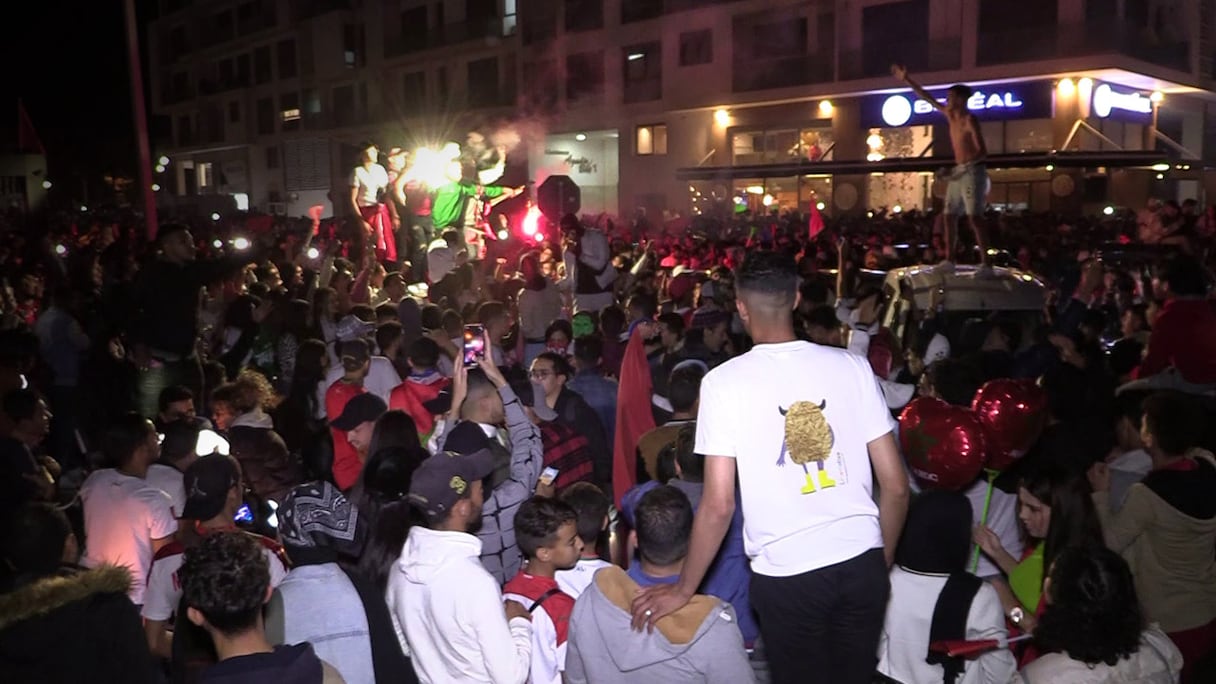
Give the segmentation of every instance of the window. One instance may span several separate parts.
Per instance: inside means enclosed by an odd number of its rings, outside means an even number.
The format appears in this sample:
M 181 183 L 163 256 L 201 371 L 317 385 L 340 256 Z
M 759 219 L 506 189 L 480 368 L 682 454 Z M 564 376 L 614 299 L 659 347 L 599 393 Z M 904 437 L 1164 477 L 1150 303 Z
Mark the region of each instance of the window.
M 364 65 L 366 61 L 364 46 L 364 32 L 362 26 L 348 24 L 343 27 L 343 51 L 345 67 L 349 69 Z
M 197 186 L 201 191 L 212 186 L 214 182 L 213 167 L 212 163 L 208 162 L 196 163 Z
M 301 116 L 301 112 L 298 94 L 293 92 L 280 95 L 280 117 L 283 123 L 283 131 L 289 131 L 299 130 Z
M 604 83 L 604 63 L 602 51 L 568 55 L 566 62 L 566 85 L 567 101 L 573 101 L 584 98 L 602 95 Z
M 712 29 L 701 30 L 701 31 L 688 32 L 680 34 L 680 53 L 679 62 L 680 66 L 690 66 L 713 63 Z
M 316 129 L 321 127 L 322 123 L 322 108 L 320 95 L 315 88 L 305 88 L 302 94 L 302 113 L 304 121 L 304 125 L 306 129 Z
M 236 79 L 235 64 L 232 59 L 224 59 L 219 61 L 218 66 L 218 70 L 220 85 L 221 89 L 227 89 L 236 86 Z
M 759 59 L 793 57 L 805 55 L 807 50 L 807 19 L 802 18 L 752 26 L 752 57 Z
M 356 119 L 356 112 L 355 91 L 353 85 L 346 85 L 333 88 L 332 94 L 334 123 L 339 126 L 353 125 Z
M 567 32 L 574 32 L 596 30 L 603 27 L 603 0 L 565 0 L 565 28 Z
M 898 62 L 905 65 L 912 71 L 923 71 L 929 68 L 929 54 L 927 37 L 929 33 L 929 0 L 910 0 L 906 1 L 865 7 L 862 13 L 862 76 L 869 77 L 888 75 L 891 62 Z M 1012 6 L 1020 3 L 1005 1 Z
M 293 39 L 281 40 L 277 45 L 277 53 L 279 73 L 279 78 L 292 78 L 296 76 L 298 72 L 297 68 L 296 45 Z
M 636 130 L 636 154 L 640 156 L 657 155 L 667 155 L 667 129 L 665 124 L 638 126 Z
M 267 45 L 257 48 L 254 52 L 254 61 L 253 66 L 255 83 L 259 85 L 267 83 L 273 80 L 273 75 L 271 63 L 271 47 Z
M 236 84 L 242 87 L 248 86 L 251 82 L 251 59 L 249 54 L 245 53 L 236 57 Z
M 229 103 L 228 110 L 228 118 L 230 123 L 239 123 L 241 119 L 241 111 L 240 104 L 237 100 Z
M 517 24 L 517 0 L 504 0 L 504 13 L 502 27 L 502 34 L 504 37 L 514 35 Z
M 662 97 L 662 52 L 661 43 L 655 42 L 626 47 L 622 50 L 624 87 L 624 101 L 628 103 L 658 100 Z
M 663 9 L 663 0 L 622 0 L 621 5 L 621 23 L 628 23 L 656 18 L 662 15 Z
M 275 133 L 275 120 L 274 103 L 272 98 L 267 97 L 257 100 L 256 105 L 257 131 L 258 135 L 271 135 Z
M 426 76 L 424 71 L 405 73 L 403 78 L 402 99 L 404 113 L 408 115 L 418 115 L 427 110 L 426 83 Z
M 275 145 L 271 145 L 266 148 L 265 153 L 265 164 L 267 169 L 275 169 L 279 168 L 279 148 Z
M 499 105 L 499 67 L 497 58 L 492 57 L 485 59 L 470 61 L 467 66 L 468 104 L 473 107 L 483 107 Z

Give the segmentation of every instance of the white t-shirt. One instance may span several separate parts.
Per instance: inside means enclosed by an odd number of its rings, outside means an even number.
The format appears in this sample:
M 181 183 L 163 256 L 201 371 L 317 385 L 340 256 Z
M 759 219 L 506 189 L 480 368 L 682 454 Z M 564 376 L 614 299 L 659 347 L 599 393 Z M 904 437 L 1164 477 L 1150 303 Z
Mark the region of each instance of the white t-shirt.
M 763 344 L 709 372 L 702 382 L 695 449 L 698 454 L 735 458 L 741 487 L 745 549 L 754 572 L 768 576 L 792 576 L 845 561 L 883 545 L 867 444 L 892 431 L 894 425 L 869 363 L 845 350 L 798 341 L 777 344 Z M 786 444 L 787 427 L 791 430 L 794 444 Z
M 555 579 L 562 591 L 577 600 L 591 583 L 595 574 L 599 569 L 613 565 L 599 558 L 580 558 L 575 567 L 568 570 L 558 570 L 555 574 Z
M 153 558 L 152 540 L 169 537 L 178 529 L 169 495 L 151 485 L 147 480 L 123 474 L 115 469 L 102 469 L 91 474 L 82 485 L 80 493 L 84 509 L 86 548 L 81 562 L 86 568 L 108 563 L 130 569 L 132 581 L 129 597 L 137 606 L 143 603 L 146 580 Z
M 362 384 L 366 392 L 374 394 L 383 400 L 387 406 L 389 402 L 392 390 L 401 384 L 402 380 L 392 362 L 385 357 L 372 355 L 370 361 L 368 373 Z M 335 382 L 343 377 L 344 371 L 340 364 L 335 367 L 331 367 L 327 372 L 325 380 L 318 383 L 317 396 L 319 411 L 324 411 L 326 390 Z M 330 422 L 339 416 L 327 416 Z
M 141 614 L 146 620 L 168 621 L 176 611 L 181 599 L 182 591 L 178 573 L 182 564 L 185 548 L 178 542 L 174 542 L 160 550 L 154 559 L 148 574 L 146 590 Z M 261 543 L 269 565 L 271 588 L 277 587 L 287 575 L 287 571 L 278 553 L 279 547 L 275 541 L 253 534 Z
M 172 466 L 159 464 L 154 464 L 149 467 L 145 480 L 153 487 L 162 491 L 170 497 L 172 504 L 172 511 L 175 518 L 180 518 L 184 509 L 186 498 L 184 490 L 184 476 L 182 472 Z
M 358 194 L 356 198 L 357 205 L 361 207 L 373 206 L 379 203 L 380 193 L 386 189 L 389 182 L 386 170 L 378 164 L 373 164 L 369 170 L 362 165 L 355 167 L 351 174 L 349 186 L 353 188 L 358 188 Z

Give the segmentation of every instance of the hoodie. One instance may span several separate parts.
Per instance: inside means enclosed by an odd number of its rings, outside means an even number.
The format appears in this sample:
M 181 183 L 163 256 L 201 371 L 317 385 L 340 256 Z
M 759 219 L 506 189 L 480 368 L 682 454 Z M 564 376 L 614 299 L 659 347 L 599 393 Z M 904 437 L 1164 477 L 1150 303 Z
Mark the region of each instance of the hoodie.
M 271 680 L 278 684 L 346 684 L 339 674 L 330 666 L 317 657 L 311 644 L 305 643 L 275 646 L 273 652 L 252 654 L 227 659 L 213 665 L 204 672 L 202 679 L 203 684 L 258 684 Z
M 659 620 L 655 632 L 634 632 L 631 626 L 630 604 L 639 587 L 620 568 L 610 567 L 598 571 L 592 583 L 577 601 L 570 623 L 565 675 L 567 684 L 658 682 L 667 684 L 706 683 L 738 684 L 755 681 L 732 608 L 725 602 L 709 596 L 696 596 L 683 608 Z
M 41 682 L 49 684 L 87 682 L 156 682 L 158 678 L 137 610 L 128 597 L 130 578 L 127 568 L 104 565 L 88 570 L 69 568 L 57 574 L 40 578 L 0 595 L 0 682 Z
M 386 594 L 397 636 L 408 653 L 421 683 L 480 682 L 499 684 L 522 684 L 527 681 L 531 660 L 531 622 L 524 618 L 506 619 L 500 587 L 480 561 L 482 542 L 471 534 L 414 527 L 409 531 L 401 556 L 391 569 Z

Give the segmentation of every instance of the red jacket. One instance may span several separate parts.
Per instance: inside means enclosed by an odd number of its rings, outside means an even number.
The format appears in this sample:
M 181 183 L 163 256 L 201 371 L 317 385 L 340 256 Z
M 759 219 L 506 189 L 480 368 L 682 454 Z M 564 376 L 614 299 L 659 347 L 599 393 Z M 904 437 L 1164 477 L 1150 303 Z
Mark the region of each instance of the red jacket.
M 450 386 L 452 380 L 437 374 L 420 378 L 408 377 L 390 393 L 389 409 L 403 411 L 411 417 L 424 444 L 434 429 L 435 421 L 434 415 L 425 407 L 424 403 L 435 399 L 442 391 Z
M 362 469 L 362 464 L 356 449 L 348 442 L 346 432 L 331 428 L 334 448 L 333 475 L 336 484 L 340 490 L 347 491 L 355 484 Z M 365 392 L 362 386 L 345 382 L 340 378 L 326 390 L 325 401 L 327 421 L 332 421 L 338 418 L 351 398 Z
M 1138 371 L 1137 377 L 1143 378 L 1155 375 L 1172 365 L 1187 382 L 1199 384 L 1216 384 L 1216 311 L 1210 301 L 1199 299 L 1170 299 L 1165 304 L 1160 314 L 1154 323 L 1145 357 Z

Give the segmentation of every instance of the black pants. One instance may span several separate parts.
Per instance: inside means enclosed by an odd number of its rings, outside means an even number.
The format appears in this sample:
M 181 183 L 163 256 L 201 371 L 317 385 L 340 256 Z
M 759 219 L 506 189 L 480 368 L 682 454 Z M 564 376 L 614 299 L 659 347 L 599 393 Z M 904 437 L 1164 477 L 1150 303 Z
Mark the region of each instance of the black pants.
M 888 572 L 881 549 L 873 549 L 847 561 L 795 576 L 775 577 L 754 574 L 750 585 L 750 601 L 759 618 L 760 631 L 774 684 L 822 682 L 826 684 L 870 684 L 877 662 L 877 651 L 890 589 Z

